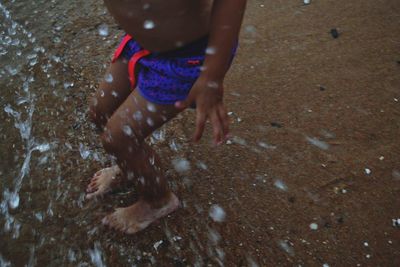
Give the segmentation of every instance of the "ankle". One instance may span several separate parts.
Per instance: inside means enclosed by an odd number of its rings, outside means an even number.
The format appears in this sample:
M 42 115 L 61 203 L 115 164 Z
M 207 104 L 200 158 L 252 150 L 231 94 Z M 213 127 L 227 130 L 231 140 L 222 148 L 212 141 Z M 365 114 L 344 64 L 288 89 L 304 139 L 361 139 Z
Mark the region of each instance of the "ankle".
M 166 193 L 161 196 L 156 197 L 158 198 L 145 199 L 147 198 L 142 198 L 142 201 L 146 202 L 152 209 L 158 209 L 168 204 L 168 203 L 171 199 L 173 195 L 174 194 L 170 191 L 167 191 Z

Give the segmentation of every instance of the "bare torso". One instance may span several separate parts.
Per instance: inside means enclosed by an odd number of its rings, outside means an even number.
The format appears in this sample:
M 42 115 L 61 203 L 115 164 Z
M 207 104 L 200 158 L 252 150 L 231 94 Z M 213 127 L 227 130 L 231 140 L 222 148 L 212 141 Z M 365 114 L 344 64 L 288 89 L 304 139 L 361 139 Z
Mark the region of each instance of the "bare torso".
M 182 45 L 189 43 L 202 37 L 209 33 L 212 0 L 104 0 L 109 11 L 123 29 L 142 45 L 146 49 L 153 51 L 166 51 L 174 49 Z

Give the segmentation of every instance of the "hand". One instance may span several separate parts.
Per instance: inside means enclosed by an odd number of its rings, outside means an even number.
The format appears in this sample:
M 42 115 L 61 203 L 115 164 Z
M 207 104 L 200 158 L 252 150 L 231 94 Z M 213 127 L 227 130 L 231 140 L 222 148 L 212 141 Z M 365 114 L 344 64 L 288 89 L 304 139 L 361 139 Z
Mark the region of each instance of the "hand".
M 229 130 L 229 121 L 226 109 L 223 103 L 223 90 L 222 81 L 211 81 L 205 78 L 199 77 L 193 86 L 186 100 L 175 102 L 175 107 L 183 109 L 188 107 L 195 103 L 196 105 L 196 128 L 193 140 L 197 142 L 202 136 L 207 119 L 209 119 L 212 125 L 213 131 L 213 139 L 215 144 L 219 145 L 227 138 Z

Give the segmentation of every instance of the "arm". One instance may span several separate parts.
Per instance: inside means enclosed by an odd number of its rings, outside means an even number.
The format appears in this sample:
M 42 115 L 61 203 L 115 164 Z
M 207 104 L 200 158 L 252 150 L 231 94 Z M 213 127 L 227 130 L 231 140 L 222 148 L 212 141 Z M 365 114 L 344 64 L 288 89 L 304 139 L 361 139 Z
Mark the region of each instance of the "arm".
M 209 48 L 203 65 L 203 69 L 202 73 L 193 86 L 189 95 L 185 101 L 176 103 L 176 107 L 183 108 L 187 107 L 196 102 L 196 128 L 193 140 L 197 141 L 201 138 L 207 118 L 212 122 L 214 141 L 217 145 L 224 140 L 228 134 L 228 127 L 229 121 L 227 115 L 226 109 L 223 103 L 223 81 L 229 65 L 232 55 L 232 51 L 237 41 L 240 28 L 246 4 L 246 0 L 214 0 L 211 17 L 211 26 L 208 47 Z

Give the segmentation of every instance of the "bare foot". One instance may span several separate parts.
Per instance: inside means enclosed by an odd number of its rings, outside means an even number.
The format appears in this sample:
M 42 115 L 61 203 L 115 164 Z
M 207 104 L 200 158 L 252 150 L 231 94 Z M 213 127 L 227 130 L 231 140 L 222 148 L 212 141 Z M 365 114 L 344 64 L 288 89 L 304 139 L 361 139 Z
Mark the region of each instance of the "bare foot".
M 119 208 L 113 213 L 107 216 L 102 220 L 103 224 L 108 225 L 113 228 L 117 230 L 122 231 L 129 234 L 133 234 L 145 228 L 150 224 L 158 219 L 163 217 L 167 215 L 177 209 L 179 205 L 179 201 L 177 197 L 171 192 L 168 202 L 162 207 L 156 209 L 151 207 L 150 204 L 142 200 L 140 200 L 134 204 L 128 207 L 124 208 Z
M 88 186 L 86 192 L 87 192 L 86 199 L 90 199 L 96 197 L 102 196 L 116 188 L 121 182 L 117 177 L 121 171 L 117 164 L 113 166 L 103 169 L 95 173 Z

